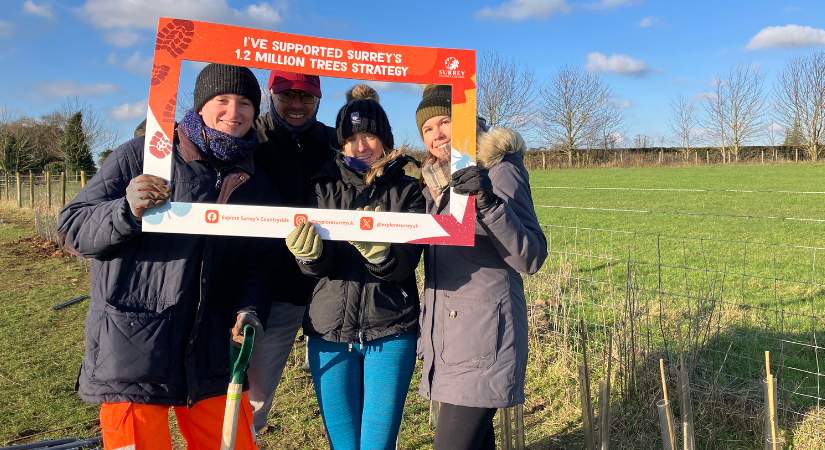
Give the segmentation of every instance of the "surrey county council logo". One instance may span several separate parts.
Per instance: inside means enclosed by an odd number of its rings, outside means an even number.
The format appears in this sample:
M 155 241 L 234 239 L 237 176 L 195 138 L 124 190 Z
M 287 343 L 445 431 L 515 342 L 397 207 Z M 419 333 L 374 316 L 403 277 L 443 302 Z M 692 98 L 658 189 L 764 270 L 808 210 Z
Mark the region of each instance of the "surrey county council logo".
M 450 56 L 445 59 L 444 64 L 445 69 L 439 69 L 439 77 L 456 78 L 464 78 L 465 74 L 463 70 L 458 70 L 460 62 L 456 57 Z
M 303 224 L 307 222 L 309 217 L 305 214 L 295 214 L 294 217 L 294 226 L 298 226 Z
M 215 224 L 213 223 L 218 223 L 219 219 L 220 216 L 218 211 L 216 210 L 207 210 L 205 213 L 205 219 L 206 223 Z
M 372 230 L 374 225 L 374 222 L 372 217 L 364 216 L 360 218 L 360 226 L 361 230 Z

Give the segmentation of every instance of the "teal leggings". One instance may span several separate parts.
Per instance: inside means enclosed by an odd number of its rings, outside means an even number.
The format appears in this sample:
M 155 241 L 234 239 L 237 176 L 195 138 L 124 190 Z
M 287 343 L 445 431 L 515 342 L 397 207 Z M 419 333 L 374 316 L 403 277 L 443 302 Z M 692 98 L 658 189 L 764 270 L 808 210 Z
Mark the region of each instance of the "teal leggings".
M 309 362 L 318 401 L 332 450 L 394 450 L 407 393 L 415 363 L 416 336 L 411 334 L 383 338 L 360 345 L 328 342 L 317 337 L 311 337 L 308 344 Z

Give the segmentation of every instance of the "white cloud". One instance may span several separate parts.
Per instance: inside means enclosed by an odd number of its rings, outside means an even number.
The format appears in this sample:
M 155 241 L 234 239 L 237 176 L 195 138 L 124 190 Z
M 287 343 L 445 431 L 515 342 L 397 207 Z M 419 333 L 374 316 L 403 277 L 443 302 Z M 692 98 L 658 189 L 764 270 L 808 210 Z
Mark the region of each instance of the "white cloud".
M 621 7 L 632 6 L 638 4 L 640 0 L 600 0 L 596 3 L 588 5 L 591 9 L 604 10 L 613 9 Z
M 614 97 L 609 101 L 616 107 L 623 110 L 631 108 L 634 104 L 628 99 L 621 98 L 619 97 Z
M 13 32 L 13 25 L 11 22 L 5 21 L 0 20 L 0 38 L 3 38 L 12 36 Z
M 623 54 L 613 54 L 609 56 L 599 52 L 592 52 L 587 55 L 586 69 L 591 72 L 613 73 L 637 77 L 642 77 L 648 74 L 651 70 L 645 62 Z
M 756 34 L 749 42 L 746 47 L 748 49 L 779 48 L 795 48 L 819 46 L 825 45 L 825 30 L 811 27 L 791 24 L 791 25 L 765 27 Z
M 485 7 L 476 12 L 476 17 L 484 19 L 492 19 L 518 21 L 533 19 L 545 19 L 557 13 L 568 13 L 571 9 L 565 0 L 509 0 L 495 7 Z
M 111 111 L 111 115 L 114 119 L 123 121 L 132 120 L 146 116 L 147 112 L 147 100 L 142 100 L 134 103 L 125 103 L 114 107 Z
M 700 92 L 692 97 L 690 100 L 691 103 L 708 101 L 709 100 L 717 100 L 717 94 L 713 92 Z
M 140 35 L 134 31 L 128 30 L 117 30 L 106 33 L 103 38 L 110 44 L 116 47 L 122 47 L 120 48 L 130 47 L 138 43 L 140 39 Z
M 23 4 L 23 11 L 28 14 L 40 17 L 51 20 L 55 19 L 52 11 L 50 6 L 41 4 L 40 5 L 36 4 L 33 0 L 25 0 Z
M 81 9 L 81 14 L 96 27 L 102 29 L 156 29 L 158 17 L 176 17 L 196 20 L 245 25 L 261 25 L 271 27 L 279 24 L 282 20 L 282 16 L 278 9 L 270 3 L 264 2 L 250 5 L 243 9 L 236 9 L 229 6 L 226 0 L 177 0 L 173 2 L 162 0 L 147 0 L 143 1 L 125 0 L 86 0 Z
M 647 16 L 649 17 L 645 17 L 639 22 L 638 26 L 641 28 L 650 28 L 658 24 L 659 23 L 659 19 L 655 17 L 653 17 Z
M 110 54 L 107 60 L 108 63 L 122 68 L 135 75 L 144 76 L 151 75 L 152 71 L 152 59 L 148 56 L 144 57 L 139 51 L 134 51 L 129 57 L 124 60 L 120 60 L 114 53 Z
M 53 82 L 41 84 L 38 89 L 42 94 L 48 98 L 53 99 L 68 97 L 83 97 L 107 94 L 112 93 L 117 91 L 117 86 L 106 83 L 81 84 L 71 81 L 62 80 Z

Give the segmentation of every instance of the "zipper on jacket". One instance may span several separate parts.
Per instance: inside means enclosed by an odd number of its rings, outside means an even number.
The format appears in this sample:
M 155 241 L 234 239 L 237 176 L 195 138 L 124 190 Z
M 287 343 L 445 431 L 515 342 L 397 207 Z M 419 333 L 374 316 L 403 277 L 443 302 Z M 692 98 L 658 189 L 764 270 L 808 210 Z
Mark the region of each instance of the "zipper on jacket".
M 203 302 L 203 293 L 205 280 L 204 273 L 204 254 L 206 250 L 204 247 L 201 252 L 201 257 L 198 283 L 199 281 L 199 292 L 198 303 L 196 309 L 196 314 L 188 340 L 184 357 L 184 368 L 186 373 L 187 385 L 187 404 L 190 408 L 194 404 L 192 392 L 192 382 L 193 376 L 187 368 L 187 360 L 190 353 L 194 351 L 194 343 L 197 336 L 197 326 L 201 319 L 202 315 L 202 310 L 201 306 Z
M 217 174 L 215 186 L 215 190 L 219 193 L 220 193 L 223 180 L 223 174 L 221 170 L 217 170 Z

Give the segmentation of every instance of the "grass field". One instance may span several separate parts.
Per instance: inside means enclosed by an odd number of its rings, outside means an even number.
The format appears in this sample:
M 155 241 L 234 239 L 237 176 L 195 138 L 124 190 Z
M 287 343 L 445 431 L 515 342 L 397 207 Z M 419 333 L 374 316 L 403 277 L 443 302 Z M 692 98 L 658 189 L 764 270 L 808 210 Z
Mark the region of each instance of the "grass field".
M 590 331 L 594 379 L 603 374 L 604 342 L 612 334 L 616 389 L 631 375 L 638 377 L 637 398 L 629 400 L 614 392 L 613 448 L 653 448 L 660 447 L 653 404 L 659 394 L 655 385 L 648 382 L 651 362 L 662 355 L 672 364 L 676 351 L 686 351 L 696 358 L 694 405 L 699 448 L 740 449 L 760 448 L 761 424 L 758 414 L 761 351 L 768 349 L 776 355 L 774 371 L 781 375 L 783 426 L 789 449 L 825 449 L 825 415 L 818 408 L 823 371 L 818 362 L 825 302 L 823 255 L 825 248 L 825 183 L 820 183 L 825 165 L 785 165 L 767 166 L 556 170 L 531 172 L 534 201 L 552 251 L 541 273 L 527 279 L 531 326 L 531 346 L 525 414 L 528 449 L 583 448 L 576 373 L 581 347 L 574 328 L 581 319 Z M 82 349 L 84 303 L 55 313 L 50 306 L 88 290 L 88 274 L 79 262 L 54 255 L 54 248 L 31 238 L 31 216 L 7 205 L 0 207 L 0 303 L 0 338 L 5 347 L 0 366 L 0 444 L 68 435 L 89 436 L 96 432 L 96 408 L 80 403 L 72 390 Z M 301 371 L 303 344 L 297 342 L 272 410 L 271 430 L 262 436 L 264 449 L 312 449 L 325 447 L 323 428 L 309 377 Z M 433 435 L 428 425 L 428 404 L 416 395 L 414 380 L 407 403 L 401 437 L 401 449 L 428 449 Z M 622 333 L 633 328 L 640 343 L 634 348 Z M 639 353 L 639 362 L 629 363 L 630 352 Z

